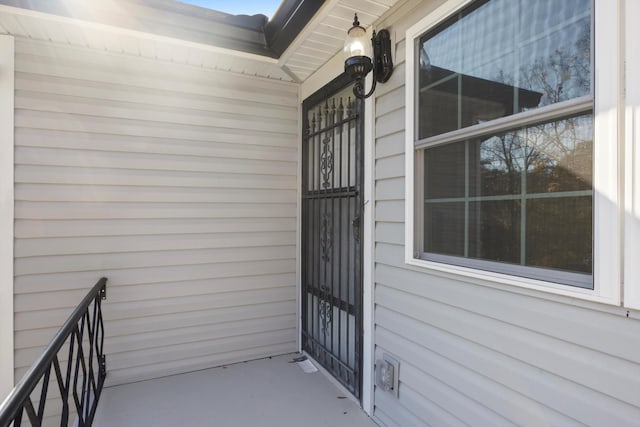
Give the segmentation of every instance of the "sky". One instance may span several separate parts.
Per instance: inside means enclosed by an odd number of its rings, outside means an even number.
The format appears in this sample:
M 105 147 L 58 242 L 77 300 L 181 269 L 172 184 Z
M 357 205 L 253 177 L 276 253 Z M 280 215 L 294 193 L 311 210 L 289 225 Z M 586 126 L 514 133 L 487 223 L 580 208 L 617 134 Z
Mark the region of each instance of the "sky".
M 177 0 L 181 2 L 233 14 L 244 14 L 248 15 L 263 14 L 270 18 L 271 18 L 282 2 L 282 0 Z

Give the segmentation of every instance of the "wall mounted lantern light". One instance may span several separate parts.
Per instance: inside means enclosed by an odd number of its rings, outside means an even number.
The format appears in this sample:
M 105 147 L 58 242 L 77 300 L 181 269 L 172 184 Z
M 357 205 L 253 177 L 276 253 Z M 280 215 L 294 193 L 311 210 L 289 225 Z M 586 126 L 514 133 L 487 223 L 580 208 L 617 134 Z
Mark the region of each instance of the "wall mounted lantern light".
M 360 24 L 355 13 L 353 25 L 348 31 L 344 47 L 345 65 L 345 72 L 355 83 L 353 90 L 356 97 L 363 99 L 371 96 L 375 90 L 377 82 L 384 83 L 388 81 L 393 71 L 393 65 L 391 55 L 391 44 L 389 31 L 385 29 L 381 30 L 377 33 L 374 31 L 370 41 L 368 38 L 365 30 Z M 364 85 L 366 76 L 373 69 L 373 83 L 369 92 L 365 94 L 365 90 Z

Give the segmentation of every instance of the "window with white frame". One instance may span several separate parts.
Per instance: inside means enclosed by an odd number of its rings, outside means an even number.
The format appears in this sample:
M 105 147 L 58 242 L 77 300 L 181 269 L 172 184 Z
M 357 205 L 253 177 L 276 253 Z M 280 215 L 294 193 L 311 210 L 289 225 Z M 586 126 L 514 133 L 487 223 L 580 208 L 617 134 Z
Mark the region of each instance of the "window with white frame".
M 414 258 L 590 289 L 594 289 L 594 115 L 592 43 L 593 25 L 592 0 L 476 0 L 414 38 L 413 78 L 414 111 L 412 124 L 414 209 L 413 236 Z

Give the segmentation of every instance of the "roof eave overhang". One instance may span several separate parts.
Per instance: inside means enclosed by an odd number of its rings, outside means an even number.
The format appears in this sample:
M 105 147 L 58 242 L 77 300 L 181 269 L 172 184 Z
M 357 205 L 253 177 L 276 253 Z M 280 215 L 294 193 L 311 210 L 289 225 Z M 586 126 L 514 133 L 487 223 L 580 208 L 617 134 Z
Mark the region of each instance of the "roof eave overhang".
M 129 30 L 177 39 L 187 42 L 215 46 L 229 50 L 278 59 L 308 23 L 323 4 L 325 0 L 284 0 L 271 20 L 263 15 L 232 15 L 170 0 L 107 0 L 100 2 L 81 0 L 0 0 L 0 4 L 46 14 L 118 27 Z M 169 25 L 158 18 L 163 13 L 179 18 Z

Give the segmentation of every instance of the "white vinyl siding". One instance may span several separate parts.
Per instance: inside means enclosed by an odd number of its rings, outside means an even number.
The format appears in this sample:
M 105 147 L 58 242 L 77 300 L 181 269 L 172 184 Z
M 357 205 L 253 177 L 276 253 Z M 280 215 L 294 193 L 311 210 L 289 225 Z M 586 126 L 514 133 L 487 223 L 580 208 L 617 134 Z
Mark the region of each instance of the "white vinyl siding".
M 377 87 L 375 98 L 375 201 L 374 310 L 376 361 L 386 352 L 399 360 L 399 399 L 376 388 L 374 418 L 387 427 L 488 425 L 494 426 L 603 425 L 636 426 L 640 417 L 640 398 L 637 391 L 640 379 L 640 315 L 634 310 L 560 296 L 473 277 L 418 267 L 405 263 L 405 57 L 405 31 L 437 8 L 439 2 L 413 2 L 401 7 L 376 27 L 390 29 L 395 36 L 394 73 L 389 83 Z
M 16 42 L 15 147 L 15 374 L 20 378 L 78 302 L 99 277 L 108 276 L 107 299 L 104 304 L 108 386 L 289 352 L 296 350 L 296 238 L 298 110 L 298 85 L 162 61 L 19 38 Z

